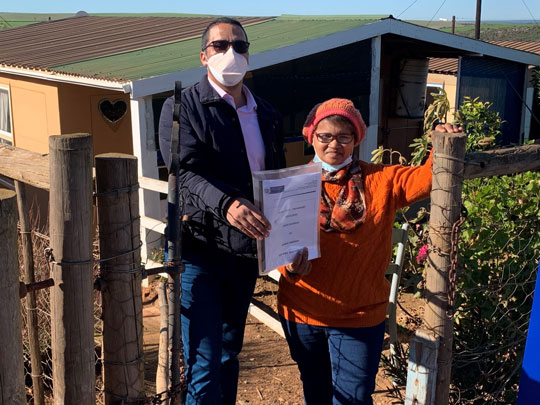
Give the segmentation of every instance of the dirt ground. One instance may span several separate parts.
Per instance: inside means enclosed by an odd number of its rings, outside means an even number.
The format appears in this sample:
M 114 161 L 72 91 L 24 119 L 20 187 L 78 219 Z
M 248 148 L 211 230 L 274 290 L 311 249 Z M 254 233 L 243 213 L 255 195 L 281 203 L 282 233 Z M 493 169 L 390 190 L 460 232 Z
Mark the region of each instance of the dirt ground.
M 303 405 L 302 386 L 296 365 L 290 357 L 286 340 L 249 314 L 247 319 L 243 350 L 240 355 L 241 364 L 237 400 L 237 405 L 268 404 Z M 145 304 L 143 310 L 144 332 L 145 368 L 146 391 L 149 396 L 155 391 L 155 375 L 159 335 L 159 311 L 154 291 L 145 290 Z M 421 318 L 423 306 L 421 300 L 404 293 L 400 298 L 400 303 L 409 314 L 404 313 L 398 306 L 398 324 L 400 341 L 406 343 L 411 336 L 417 320 Z M 403 403 L 396 394 L 391 380 L 386 374 L 381 363 L 377 377 L 375 392 L 373 396 L 375 405 L 399 404 Z M 267 308 L 275 309 L 276 285 L 271 279 L 263 278 L 258 281 L 254 299 Z M 384 354 L 388 355 L 388 338 L 386 334 Z

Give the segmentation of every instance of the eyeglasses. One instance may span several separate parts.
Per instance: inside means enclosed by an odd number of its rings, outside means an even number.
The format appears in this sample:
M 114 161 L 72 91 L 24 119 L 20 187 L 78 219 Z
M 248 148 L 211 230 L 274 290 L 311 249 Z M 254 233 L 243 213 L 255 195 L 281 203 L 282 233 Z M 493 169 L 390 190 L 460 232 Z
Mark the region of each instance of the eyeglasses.
M 209 47 L 213 47 L 216 51 L 220 52 L 224 52 L 228 50 L 231 45 L 236 52 L 240 54 L 247 53 L 250 45 L 250 43 L 246 41 L 240 40 L 229 41 L 227 40 L 217 40 L 211 42 L 203 48 L 203 51 Z
M 315 135 L 319 142 L 326 144 L 330 144 L 333 140 L 337 140 L 338 143 L 343 144 L 350 144 L 354 139 L 354 134 L 346 133 L 342 133 L 335 135 L 327 133 L 316 133 Z

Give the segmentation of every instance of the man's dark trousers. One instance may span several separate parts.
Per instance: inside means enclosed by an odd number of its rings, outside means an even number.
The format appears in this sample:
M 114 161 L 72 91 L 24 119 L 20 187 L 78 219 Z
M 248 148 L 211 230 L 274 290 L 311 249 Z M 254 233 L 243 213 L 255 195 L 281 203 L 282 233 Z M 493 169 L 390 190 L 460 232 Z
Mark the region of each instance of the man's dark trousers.
M 182 275 L 181 319 L 185 361 L 187 369 L 186 376 L 188 387 L 187 405 L 235 405 L 239 368 L 238 355 L 242 348 L 245 323 L 257 276 L 257 261 L 220 252 L 201 253 L 184 260 L 185 271 Z M 219 385 L 214 381 L 220 381 Z

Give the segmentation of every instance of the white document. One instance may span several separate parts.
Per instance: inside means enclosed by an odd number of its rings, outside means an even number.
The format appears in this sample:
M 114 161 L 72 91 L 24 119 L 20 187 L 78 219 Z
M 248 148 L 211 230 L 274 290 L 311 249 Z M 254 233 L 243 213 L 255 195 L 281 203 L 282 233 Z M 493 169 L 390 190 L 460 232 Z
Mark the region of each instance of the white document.
M 320 257 L 319 232 L 319 205 L 321 190 L 321 163 L 315 163 L 278 170 L 253 172 L 253 179 L 255 203 L 262 211 L 272 226 L 269 236 L 262 241 L 258 241 L 259 274 L 263 275 L 278 267 L 292 262 L 297 252 L 307 246 L 309 260 Z

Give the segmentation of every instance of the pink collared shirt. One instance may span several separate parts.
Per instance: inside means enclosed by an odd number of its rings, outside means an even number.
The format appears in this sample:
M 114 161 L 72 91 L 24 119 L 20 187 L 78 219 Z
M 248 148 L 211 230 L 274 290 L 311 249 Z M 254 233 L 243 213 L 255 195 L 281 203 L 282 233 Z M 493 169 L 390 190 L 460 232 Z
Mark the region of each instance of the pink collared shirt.
M 251 92 L 244 84 L 242 88 L 243 93 L 246 98 L 246 105 L 236 108 L 235 102 L 233 97 L 222 89 L 209 78 L 208 79 L 209 83 L 224 100 L 234 108 L 237 112 L 243 135 L 250 167 L 252 172 L 265 169 L 265 149 L 257 117 L 257 105 Z

